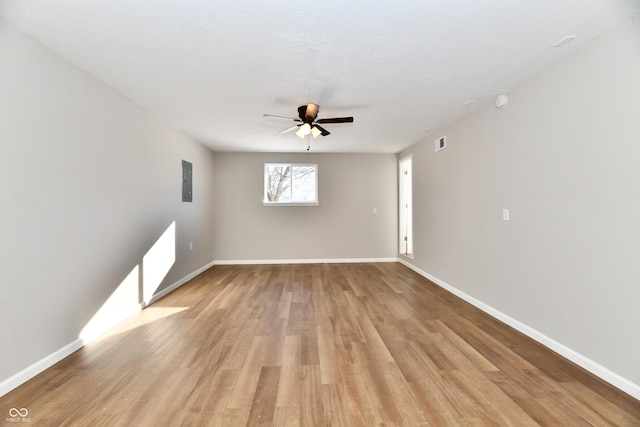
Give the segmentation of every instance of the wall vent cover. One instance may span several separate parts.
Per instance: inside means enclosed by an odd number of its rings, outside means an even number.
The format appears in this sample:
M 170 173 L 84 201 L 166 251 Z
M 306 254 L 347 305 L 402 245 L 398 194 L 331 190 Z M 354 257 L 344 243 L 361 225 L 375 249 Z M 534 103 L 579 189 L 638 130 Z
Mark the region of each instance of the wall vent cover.
M 442 136 L 435 140 L 435 152 L 441 151 L 442 150 L 447 147 L 447 139 L 446 135 L 444 136 Z

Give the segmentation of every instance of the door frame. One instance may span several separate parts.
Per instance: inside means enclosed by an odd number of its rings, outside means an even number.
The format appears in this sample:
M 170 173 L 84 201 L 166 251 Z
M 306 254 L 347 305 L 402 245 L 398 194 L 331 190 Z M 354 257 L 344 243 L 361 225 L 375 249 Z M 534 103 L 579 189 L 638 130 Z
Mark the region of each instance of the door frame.
M 413 258 L 413 208 L 412 185 L 412 155 L 408 155 L 399 160 L 398 166 L 399 174 L 399 253 L 409 258 Z

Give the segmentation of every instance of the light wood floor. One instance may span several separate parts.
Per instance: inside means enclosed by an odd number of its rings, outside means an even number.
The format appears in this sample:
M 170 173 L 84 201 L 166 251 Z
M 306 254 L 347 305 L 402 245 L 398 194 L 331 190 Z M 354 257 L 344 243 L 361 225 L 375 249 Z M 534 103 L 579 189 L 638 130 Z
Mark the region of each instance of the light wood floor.
M 10 408 L 27 408 L 33 426 L 193 426 L 204 425 L 237 426 L 247 425 L 318 426 L 453 426 L 536 425 L 559 426 L 640 426 L 640 403 L 441 289 L 398 263 L 242 266 L 216 266 L 186 284 L 101 339 L 90 344 L 0 399 L 0 409 L 4 414 Z

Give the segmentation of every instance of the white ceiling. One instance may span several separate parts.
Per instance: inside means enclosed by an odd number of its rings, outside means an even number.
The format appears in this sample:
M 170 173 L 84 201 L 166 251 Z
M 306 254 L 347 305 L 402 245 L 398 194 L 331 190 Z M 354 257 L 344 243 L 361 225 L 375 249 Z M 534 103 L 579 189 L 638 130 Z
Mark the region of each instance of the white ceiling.
M 310 141 L 313 152 L 397 152 L 414 143 L 436 137 L 432 130 L 446 125 L 493 99 L 499 94 L 622 21 L 640 11 L 639 0 L 382 0 L 358 1 L 254 0 L 218 1 L 194 0 L 0 0 L 0 16 L 149 110 L 215 150 L 304 152 L 307 144 L 293 133 L 278 134 L 289 122 L 262 117 L 263 112 L 295 118 L 298 106 L 311 102 L 321 105 L 318 117 L 355 116 L 355 123 L 325 125 L 333 134 Z M 558 49 L 551 45 L 569 34 L 578 36 L 570 43 Z

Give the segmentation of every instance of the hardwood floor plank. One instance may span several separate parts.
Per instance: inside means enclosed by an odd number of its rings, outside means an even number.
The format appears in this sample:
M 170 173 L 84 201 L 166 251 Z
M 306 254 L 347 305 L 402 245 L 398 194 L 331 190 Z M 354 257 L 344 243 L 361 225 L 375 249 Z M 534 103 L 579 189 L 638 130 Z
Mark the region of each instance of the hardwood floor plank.
M 355 371 L 357 371 L 355 364 L 343 364 L 340 366 L 341 372 L 342 385 L 344 390 L 344 396 L 345 404 L 349 414 L 350 425 L 357 426 L 363 426 L 372 425 L 365 422 L 365 414 L 369 406 L 365 403 L 367 402 L 366 395 L 360 392 L 365 389 L 360 378 Z
M 366 353 L 368 354 L 372 354 L 376 361 L 381 364 L 393 361 L 393 358 L 378 331 L 369 317 L 365 316 L 358 317 L 359 324 L 364 336 L 366 344 L 370 348 L 372 353 Z
M 316 365 L 303 365 L 301 368 L 301 392 L 300 399 L 301 403 L 302 425 L 307 426 L 325 425 L 324 418 L 324 406 L 321 397 L 320 367 Z
M 487 380 L 481 375 L 469 375 L 469 370 L 456 370 L 450 373 L 453 382 L 457 383 L 459 388 L 467 391 L 476 404 L 477 413 L 486 414 L 485 423 L 494 423 L 500 425 L 517 427 L 534 426 L 539 425 L 527 413 L 504 393 L 498 386 Z
M 341 381 L 336 348 L 334 340 L 334 334 L 332 326 L 328 318 L 321 320 L 317 328 L 318 346 L 318 354 L 321 377 L 322 384 L 337 384 Z
M 318 340 L 315 331 L 311 332 L 302 335 L 301 339 L 302 345 L 302 351 L 301 364 L 305 366 L 319 366 L 320 362 L 319 352 L 318 347 Z
M 401 415 L 399 422 L 401 424 L 415 426 L 426 426 L 430 424 L 410 386 L 402 374 L 396 363 L 392 362 L 378 367 L 378 368 L 390 390 L 393 394 L 393 399 L 398 410 Z
M 566 382 L 561 384 L 564 389 L 568 391 L 570 396 L 577 396 L 572 401 L 572 405 L 577 413 L 583 414 L 582 416 L 588 421 L 595 425 L 602 424 L 609 422 L 615 425 L 622 426 L 631 425 L 638 420 L 633 417 L 625 411 L 609 402 L 583 385 L 577 382 Z M 561 396 L 562 401 L 567 401 Z
M 286 334 L 288 319 L 284 318 L 276 318 L 270 322 L 271 326 L 271 330 L 268 336 L 269 340 L 265 354 L 263 364 L 266 366 L 278 366 L 282 363 L 284 343 L 286 336 Z
M 348 390 L 349 396 L 348 406 L 351 414 L 357 414 L 356 418 L 362 419 L 365 426 L 378 425 L 384 422 L 378 412 L 376 398 L 372 396 L 371 390 L 369 389 L 366 375 L 363 371 L 366 367 L 361 363 L 356 363 L 344 366 L 341 368 L 345 389 Z M 363 352 L 361 343 L 354 343 L 353 348 L 357 358 L 362 359 L 361 353 Z
M 387 363 L 384 358 L 376 357 L 377 348 L 373 348 L 366 344 L 357 343 L 357 352 L 359 353 L 357 365 L 359 377 L 363 381 L 358 384 L 364 385 L 365 390 L 369 391 L 366 396 L 375 417 L 375 423 L 396 423 L 400 421 L 402 417 L 398 408 L 398 401 L 394 398 L 396 390 L 392 390 L 389 385 L 385 380 L 384 376 L 379 374 L 383 365 Z
M 376 426 L 496 426 L 640 426 L 640 402 L 452 295 L 398 263 L 345 264 L 214 266 L 134 317 L 1 398 L 0 412 L 13 408 L 28 408 L 33 426 L 147 426 L 170 425 L 201 426 Z
M 352 426 L 358 424 L 351 419 L 351 414 L 344 398 L 344 392 L 342 384 L 335 383 L 331 384 L 321 384 L 321 395 L 323 411 L 323 425 L 334 426 Z
M 214 422 L 216 427 L 239 426 L 244 426 L 248 425 L 249 408 L 225 408 L 221 416 L 215 419 Z
M 241 408 L 250 407 L 259 381 L 259 376 L 263 366 L 264 355 L 268 342 L 268 337 L 262 336 L 255 336 L 252 341 L 243 364 L 238 372 L 238 376 L 227 405 L 230 408 Z
M 302 426 L 302 422 L 301 417 L 300 408 L 288 407 L 276 407 L 274 413 L 274 421 L 273 425 L 277 427 L 293 427 Z
M 295 411 L 282 412 L 285 418 L 297 413 L 295 418 L 299 420 L 300 416 L 301 370 L 301 337 L 297 336 L 286 336 L 283 346 L 283 357 L 281 367 L 276 404 L 277 408 L 293 408 Z
M 289 320 L 287 324 L 287 335 L 302 335 L 303 331 L 303 314 L 304 308 L 302 302 L 293 302 L 293 291 L 292 294 L 292 301 L 290 307 Z
M 274 421 L 276 400 L 281 368 L 276 366 L 264 366 L 261 370 L 256 390 L 249 415 L 248 421 L 248 425 L 253 426 L 268 426 L 273 425 Z
M 207 378 L 206 382 L 202 382 L 200 387 L 196 388 L 185 404 L 185 408 L 189 408 L 197 415 L 193 425 L 204 425 L 207 421 L 222 418 L 225 409 L 238 375 L 238 371 L 224 370 L 216 370 L 213 375 L 201 375 Z
M 498 368 L 490 362 L 472 346 L 450 329 L 440 320 L 429 321 L 429 325 L 451 343 L 453 348 L 457 349 L 460 353 L 466 357 L 472 365 L 483 371 L 498 371 Z
M 282 318 L 289 318 L 293 296 L 293 293 L 289 291 L 290 292 L 283 292 L 278 305 L 277 317 Z
M 535 399 L 525 390 L 521 384 L 513 381 L 506 375 L 502 372 L 498 371 L 486 372 L 487 377 L 529 415 L 533 419 L 540 425 L 551 426 L 587 425 L 586 421 L 569 408 L 562 407 L 555 398 L 549 399 Z

